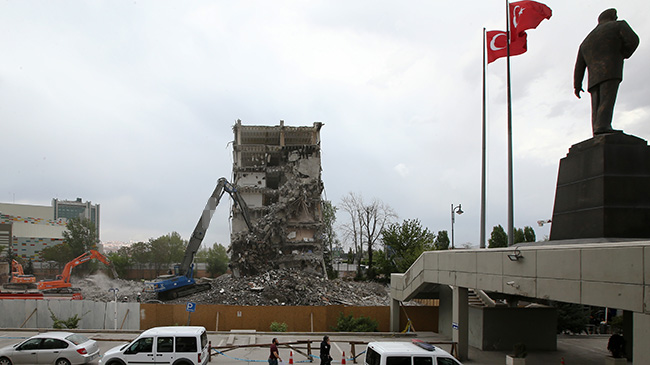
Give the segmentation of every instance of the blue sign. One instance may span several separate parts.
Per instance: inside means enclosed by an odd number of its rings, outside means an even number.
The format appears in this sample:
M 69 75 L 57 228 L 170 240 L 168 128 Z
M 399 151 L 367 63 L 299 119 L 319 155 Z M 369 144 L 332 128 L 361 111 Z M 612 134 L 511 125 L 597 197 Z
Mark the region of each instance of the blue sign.
M 458 327 L 458 323 L 454 322 L 452 322 L 452 329 L 454 330 L 458 330 L 459 326 Z
M 186 305 L 186 311 L 191 312 L 195 312 L 196 310 L 196 303 L 192 302 L 188 302 Z

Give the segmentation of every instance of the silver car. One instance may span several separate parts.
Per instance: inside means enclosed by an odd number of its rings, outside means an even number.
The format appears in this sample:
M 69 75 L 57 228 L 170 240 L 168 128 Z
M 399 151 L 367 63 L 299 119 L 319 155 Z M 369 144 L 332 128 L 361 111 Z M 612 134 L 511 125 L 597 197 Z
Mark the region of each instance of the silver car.
M 83 335 L 69 332 L 49 332 L 36 335 L 18 344 L 0 349 L 0 365 L 44 364 L 61 365 L 87 364 L 99 358 L 100 354 L 99 348 L 96 341 L 89 339 Z

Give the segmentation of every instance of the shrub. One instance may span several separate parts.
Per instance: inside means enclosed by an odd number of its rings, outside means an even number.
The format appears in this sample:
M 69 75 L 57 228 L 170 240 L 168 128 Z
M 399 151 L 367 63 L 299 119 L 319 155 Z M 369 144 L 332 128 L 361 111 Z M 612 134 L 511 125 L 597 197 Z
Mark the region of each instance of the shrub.
M 346 316 L 341 312 L 337 321 L 337 326 L 332 330 L 339 332 L 376 332 L 378 329 L 378 322 L 372 318 L 366 317 L 361 316 L 356 318 L 352 315 Z
M 270 326 L 270 330 L 273 332 L 286 332 L 288 328 L 288 326 L 286 323 L 282 322 L 283 323 L 276 322 L 272 322 Z

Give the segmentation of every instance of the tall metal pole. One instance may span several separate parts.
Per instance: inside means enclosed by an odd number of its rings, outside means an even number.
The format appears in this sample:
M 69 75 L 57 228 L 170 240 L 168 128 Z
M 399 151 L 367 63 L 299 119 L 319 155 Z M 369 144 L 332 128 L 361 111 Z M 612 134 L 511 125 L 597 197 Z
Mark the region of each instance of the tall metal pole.
M 117 288 L 110 288 L 109 291 L 112 291 L 114 294 L 114 329 L 117 330 L 117 294 L 119 291 L 119 289 Z
M 507 122 L 508 144 L 508 245 L 511 246 L 514 244 L 514 204 L 513 181 L 513 164 L 512 141 L 512 109 L 511 86 L 510 63 L 510 40 L 511 36 L 510 25 L 510 21 L 509 2 L 506 0 L 506 15 L 507 25 L 506 29 L 507 41 Z
M 454 249 L 455 248 L 454 243 L 454 225 L 455 221 L 454 210 L 454 206 L 452 202 L 451 207 L 451 241 L 452 249 Z
M 483 28 L 483 51 L 482 49 L 483 57 L 483 83 L 482 116 L 482 163 L 481 186 L 481 201 L 480 224 L 480 237 L 479 248 L 485 248 L 486 238 L 486 28 Z

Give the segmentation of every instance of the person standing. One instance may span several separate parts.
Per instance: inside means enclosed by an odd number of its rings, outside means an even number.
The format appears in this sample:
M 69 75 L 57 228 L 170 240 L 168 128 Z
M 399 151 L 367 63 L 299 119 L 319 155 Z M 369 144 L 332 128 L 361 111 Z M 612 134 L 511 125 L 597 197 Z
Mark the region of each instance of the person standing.
M 591 31 L 580 45 L 574 71 L 574 93 L 579 98 L 582 91 L 582 84 L 586 68 L 588 72 L 588 84 L 587 89 L 591 95 L 592 111 L 592 129 L 594 135 L 621 131 L 614 130 L 611 126 L 614 106 L 619 86 L 623 76 L 623 61 L 631 56 L 639 45 L 639 37 L 625 21 L 617 21 L 617 10 L 612 8 L 604 11 L 600 14 L 596 28 Z
M 330 365 L 332 360 L 332 358 L 330 354 L 331 346 L 329 336 L 323 336 L 323 340 L 320 345 L 320 351 L 321 365 Z
M 279 351 L 277 347 L 278 343 L 280 342 L 276 339 L 278 338 L 272 338 L 272 343 L 270 347 L 270 355 L 268 360 L 269 364 L 270 365 L 278 365 L 278 362 L 282 360 L 279 355 Z

